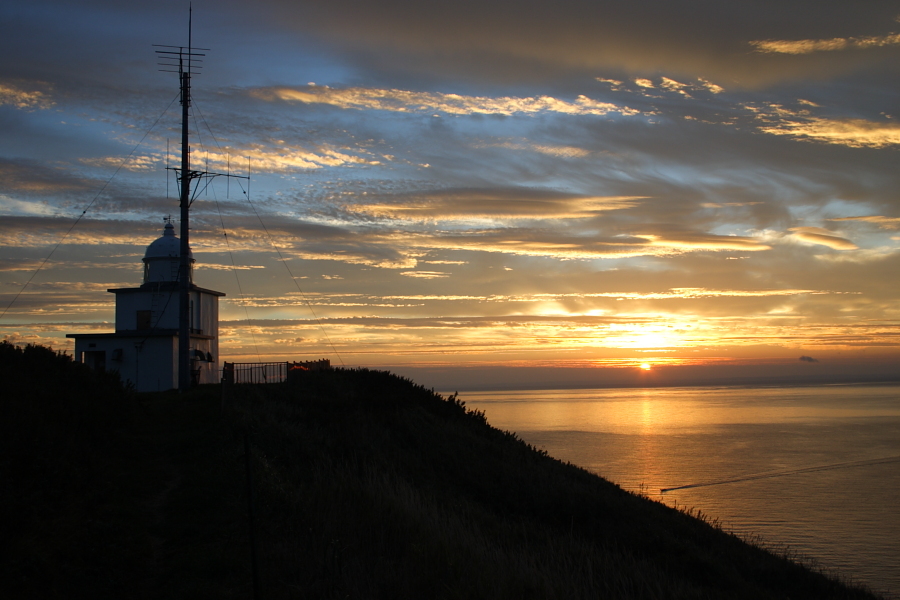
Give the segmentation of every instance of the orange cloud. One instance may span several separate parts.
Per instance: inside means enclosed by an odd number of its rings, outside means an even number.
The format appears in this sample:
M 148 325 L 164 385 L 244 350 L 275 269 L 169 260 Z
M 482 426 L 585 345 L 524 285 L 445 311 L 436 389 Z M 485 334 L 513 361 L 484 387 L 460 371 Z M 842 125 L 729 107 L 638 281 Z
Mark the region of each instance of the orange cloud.
M 872 223 L 883 229 L 887 229 L 891 230 L 896 229 L 900 229 L 900 218 L 896 217 L 874 216 L 859 216 L 857 217 L 852 217 L 832 218 L 827 220 L 832 221 L 859 221 Z
M 797 120 L 786 120 L 775 125 L 761 128 L 763 132 L 776 135 L 784 135 L 859 148 L 863 147 L 880 148 L 900 144 L 900 125 L 894 123 L 876 122 L 860 119 L 851 119 L 841 120 L 810 117 Z
M 325 104 L 345 109 L 370 110 L 381 110 L 397 112 L 440 113 L 452 115 L 469 115 L 476 114 L 499 115 L 528 114 L 551 112 L 574 115 L 606 115 L 612 113 L 624 115 L 637 115 L 639 111 L 611 103 L 595 101 L 581 94 L 573 103 L 548 96 L 532 97 L 482 97 L 388 89 L 350 88 L 336 89 L 330 87 L 312 85 L 304 89 L 282 87 L 257 89 L 250 93 L 254 96 L 267 101 L 277 100 Z
M 478 147 L 492 147 L 503 148 L 513 150 L 537 152 L 543 154 L 563 158 L 585 158 L 591 155 L 591 151 L 581 148 L 570 146 L 554 146 L 529 143 L 517 143 L 507 142 L 496 144 L 486 144 Z
M 27 90 L 15 84 L 7 82 L 8 83 L 0 83 L 0 105 L 10 105 L 20 109 L 26 109 L 33 108 L 46 109 L 52 107 L 55 103 L 43 92 L 35 90 Z
M 416 278 L 432 279 L 449 277 L 450 273 L 435 271 L 405 271 L 400 273 L 400 275 Z
M 649 246 L 675 249 L 688 251 L 693 250 L 728 250 L 757 251 L 770 250 L 770 246 L 754 238 L 739 236 L 727 236 L 689 232 L 658 235 L 654 234 L 635 234 L 639 237 L 647 238 Z
M 525 188 L 503 189 L 454 189 L 430 193 L 410 198 L 402 198 L 403 202 L 388 204 L 368 204 L 347 206 L 348 210 L 373 216 L 407 220 L 458 219 L 467 220 L 528 219 L 567 219 L 591 217 L 603 211 L 626 209 L 634 206 L 639 197 L 589 197 Z
M 844 38 L 793 40 L 769 40 L 751 41 L 750 43 L 759 53 L 774 53 L 798 55 L 826 51 L 837 51 L 851 49 L 861 49 L 894 45 L 900 44 L 900 34 L 890 34 L 885 36 L 851 37 Z
M 834 235 L 834 233 L 824 229 L 815 227 L 796 227 L 789 230 L 796 232 L 793 237 L 807 243 L 822 245 L 838 250 L 854 250 L 859 248 L 853 242 L 845 238 Z

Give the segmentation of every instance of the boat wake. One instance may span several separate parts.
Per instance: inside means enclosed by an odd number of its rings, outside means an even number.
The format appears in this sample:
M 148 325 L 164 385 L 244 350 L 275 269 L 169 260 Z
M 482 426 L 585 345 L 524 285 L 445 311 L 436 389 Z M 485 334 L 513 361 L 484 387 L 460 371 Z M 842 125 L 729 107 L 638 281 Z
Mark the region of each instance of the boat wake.
M 870 466 L 900 462 L 900 456 L 887 457 L 830 464 L 782 471 L 754 474 L 728 479 L 706 482 L 695 483 L 660 489 L 660 493 L 664 494 L 672 491 L 728 484 L 800 474 L 848 468 Z

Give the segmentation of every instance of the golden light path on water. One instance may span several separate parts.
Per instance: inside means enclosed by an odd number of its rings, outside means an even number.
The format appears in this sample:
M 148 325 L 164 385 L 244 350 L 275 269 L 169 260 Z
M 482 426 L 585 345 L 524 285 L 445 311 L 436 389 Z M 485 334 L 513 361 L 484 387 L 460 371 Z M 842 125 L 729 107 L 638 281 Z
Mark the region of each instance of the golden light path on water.
M 895 567 L 900 559 L 900 515 L 895 506 L 900 487 L 900 385 L 835 385 L 786 388 L 756 387 L 657 388 L 467 392 L 460 395 L 469 407 L 483 410 L 492 426 L 510 431 L 554 457 L 584 467 L 630 490 L 679 508 L 696 508 L 742 537 L 790 547 L 799 554 L 880 590 L 900 591 L 900 576 Z
M 804 420 L 814 421 L 870 416 L 870 411 L 866 407 L 852 406 L 811 406 L 802 404 L 766 405 L 751 403 L 740 406 L 707 398 L 700 400 L 668 390 L 646 388 L 620 391 L 604 390 L 604 400 L 598 401 L 593 390 L 516 391 L 514 401 L 502 401 L 510 392 L 471 392 L 464 394 L 468 403 L 484 404 L 489 412 L 489 419 L 496 427 L 495 420 L 512 431 L 547 430 L 566 430 L 575 427 L 580 431 L 626 434 L 658 434 L 676 432 L 689 433 L 700 428 L 717 425 L 776 423 Z M 885 416 L 900 416 L 900 407 L 886 412 Z

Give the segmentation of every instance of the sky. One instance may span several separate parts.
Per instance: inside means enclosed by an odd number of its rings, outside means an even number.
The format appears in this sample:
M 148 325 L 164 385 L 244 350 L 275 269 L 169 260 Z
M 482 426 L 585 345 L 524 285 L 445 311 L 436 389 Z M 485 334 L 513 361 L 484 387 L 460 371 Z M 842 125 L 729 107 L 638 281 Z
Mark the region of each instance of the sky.
M 198 169 L 251 176 L 249 181 L 216 177 L 198 194 L 190 212 L 196 284 L 228 294 L 220 303 L 220 359 L 241 362 L 329 358 L 336 365 L 391 369 L 438 389 L 671 384 L 702 382 L 897 378 L 900 364 L 900 76 L 900 7 L 896 2 L 772 1 L 433 0 L 221 1 L 193 1 L 193 46 L 208 49 L 193 84 L 191 160 Z M 106 332 L 114 329 L 114 288 L 141 284 L 143 251 L 162 232 L 163 216 L 179 214 L 176 185 L 166 166 L 180 161 L 178 75 L 160 71 L 153 44 L 187 45 L 189 4 L 182 1 L 34 0 L 0 5 L 0 336 L 16 344 L 37 343 L 72 352 L 67 333 Z

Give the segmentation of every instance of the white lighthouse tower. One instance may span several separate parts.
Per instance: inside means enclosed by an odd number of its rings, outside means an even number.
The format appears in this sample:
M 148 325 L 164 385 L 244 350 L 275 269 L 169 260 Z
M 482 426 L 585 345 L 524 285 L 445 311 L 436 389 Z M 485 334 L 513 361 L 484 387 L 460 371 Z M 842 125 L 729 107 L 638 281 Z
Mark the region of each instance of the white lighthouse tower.
M 171 219 L 167 217 L 162 236 L 148 246 L 143 259 L 144 267 L 143 284 L 139 287 L 107 290 L 116 295 L 115 333 L 91 334 L 67 334 L 75 340 L 75 359 L 94 368 L 118 371 L 123 381 L 129 382 L 139 391 L 163 391 L 179 387 L 179 299 L 182 263 L 180 253 L 181 241 L 176 235 Z M 192 384 L 218 382 L 218 300 L 224 293 L 198 287 L 193 283 L 192 274 L 194 260 L 189 250 L 186 277 L 188 281 L 190 378 Z

